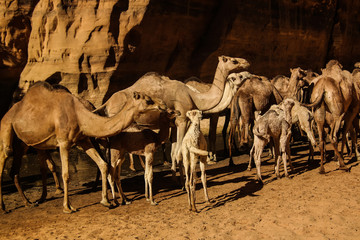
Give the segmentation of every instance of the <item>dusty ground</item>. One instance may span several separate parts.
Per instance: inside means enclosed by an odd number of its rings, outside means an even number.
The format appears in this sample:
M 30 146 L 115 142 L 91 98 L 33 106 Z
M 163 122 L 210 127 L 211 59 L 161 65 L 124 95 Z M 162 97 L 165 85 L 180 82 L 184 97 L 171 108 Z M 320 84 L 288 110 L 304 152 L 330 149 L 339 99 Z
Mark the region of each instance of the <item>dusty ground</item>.
M 210 205 L 204 203 L 203 192 L 199 179 L 197 187 L 197 205 L 200 212 L 194 213 L 187 210 L 187 195 L 172 183 L 170 170 L 158 165 L 154 177 L 155 199 L 159 204 L 152 207 L 144 198 L 144 183 L 141 171 L 135 176 L 124 179 L 122 183 L 127 196 L 133 200 L 131 205 L 120 206 L 114 209 L 108 209 L 100 205 L 100 188 L 95 192 L 91 192 L 85 183 L 91 181 L 91 177 L 85 180 L 79 180 L 78 176 L 90 171 L 93 177 L 96 168 L 89 169 L 81 168 L 73 176 L 70 187 L 72 204 L 80 210 L 71 215 L 62 213 L 62 196 L 54 196 L 54 185 L 51 184 L 47 201 L 34 208 L 25 208 L 12 186 L 5 187 L 5 204 L 10 213 L 0 215 L 0 239 L 7 239 L 360 239 L 360 169 L 359 162 L 348 163 L 351 168 L 351 173 L 336 170 L 337 164 L 333 160 L 325 165 L 327 173 L 320 176 L 317 166 L 309 168 L 306 162 L 308 152 L 304 144 L 292 145 L 294 170 L 291 179 L 283 178 L 277 180 L 273 173 L 273 162 L 265 153 L 262 171 L 264 179 L 267 183 L 263 186 L 255 182 L 255 170 L 246 171 L 248 155 L 244 152 L 235 158 L 236 168 L 227 168 L 228 159 L 221 160 L 217 165 L 208 166 L 208 191 L 212 201 Z M 33 201 L 40 196 L 41 187 L 30 183 L 27 186 L 26 192 Z M 320 158 L 317 154 L 316 161 Z

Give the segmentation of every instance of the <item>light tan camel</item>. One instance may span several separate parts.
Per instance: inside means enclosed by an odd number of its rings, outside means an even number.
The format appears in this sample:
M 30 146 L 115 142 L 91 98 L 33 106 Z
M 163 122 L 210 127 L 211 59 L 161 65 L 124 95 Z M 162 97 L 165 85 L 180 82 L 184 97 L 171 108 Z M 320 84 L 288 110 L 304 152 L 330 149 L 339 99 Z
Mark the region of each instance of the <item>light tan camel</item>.
M 1 179 L 6 159 L 7 159 L 12 151 L 12 141 L 14 134 L 24 143 L 37 149 L 53 149 L 59 147 L 62 166 L 62 173 L 64 188 L 64 195 L 63 212 L 70 213 L 77 210 L 70 203 L 68 195 L 68 183 L 69 179 L 68 166 L 68 157 L 70 147 L 75 144 L 79 146 L 97 163 L 102 175 L 102 196 L 101 205 L 110 206 L 107 196 L 106 191 L 107 164 L 101 158 L 90 142 L 89 137 L 109 137 L 117 134 L 127 127 L 142 114 L 155 109 L 164 109 L 165 105 L 161 102 L 156 102 L 149 97 L 135 92 L 130 95 L 128 100 L 122 111 L 112 118 L 104 118 L 90 112 L 81 102 L 78 98 L 61 89 L 57 90 L 52 88 L 50 84 L 43 82 L 35 83 L 21 101 L 13 105 L 11 109 L 7 112 L 1 121 L 0 134 L 0 179 Z M 0 189 L 1 209 L 5 212 L 5 206 L 3 200 L 0 180 Z
M 183 163 L 183 168 L 184 166 L 186 180 L 185 181 L 185 186 L 188 196 L 189 210 L 197 212 L 195 204 L 195 199 L 196 171 L 196 167 L 198 162 L 200 163 L 201 175 L 201 179 L 204 190 L 205 201 L 209 202 L 209 200 L 206 183 L 206 177 L 205 168 L 208 154 L 206 140 L 200 129 L 200 121 L 202 118 L 202 112 L 198 110 L 191 110 L 186 113 L 186 116 L 191 120 L 190 126 L 185 134 L 177 160 Z
M 231 107 L 232 111 L 230 119 L 230 129 L 229 146 L 229 150 L 230 158 L 229 165 L 233 165 L 231 150 L 231 146 L 232 136 L 237 128 L 236 124 L 238 124 L 241 120 L 240 131 L 241 136 L 240 143 L 241 145 L 248 144 L 249 140 L 249 131 L 250 127 L 253 123 L 254 119 L 254 112 L 257 111 L 264 113 L 269 109 L 272 104 L 280 103 L 282 101 L 282 97 L 277 90 L 271 83 L 269 80 L 264 77 L 254 75 L 245 81 L 241 86 L 237 92 L 235 96 L 232 104 L 236 105 Z M 231 119 L 235 119 L 234 121 Z
M 239 73 L 232 73 L 228 76 L 228 80 L 225 85 L 223 97 L 216 109 L 210 110 L 208 114 L 203 114 L 203 119 L 210 118 L 209 129 L 209 149 L 210 159 L 215 162 L 217 161 L 216 156 L 216 132 L 218 120 L 220 115 L 225 115 L 226 117 L 222 132 L 224 143 L 224 148 L 226 151 L 226 146 L 225 142 L 229 120 L 229 107 L 233 98 L 236 93 L 238 89 L 244 81 L 252 76 L 249 72 L 244 71 Z M 199 79 L 193 77 L 186 80 L 185 82 L 187 86 L 194 88 L 194 91 L 202 92 L 206 92 L 211 88 L 211 84 L 204 83 Z
M 319 145 L 321 158 L 320 167 L 320 173 L 325 173 L 324 165 L 325 159 L 325 125 L 328 125 L 330 129 L 329 138 L 333 146 L 334 150 L 339 162 L 339 169 L 348 171 L 348 169 L 345 165 L 342 155 L 339 153 L 337 145 L 337 135 L 341 125 L 341 123 L 344 119 L 343 140 L 345 142 L 345 135 L 349 130 L 355 117 L 358 112 L 359 103 L 354 92 L 354 86 L 351 78 L 351 74 L 347 71 L 343 71 L 340 63 L 335 60 L 331 60 L 322 71 L 322 75 L 313 80 L 314 87 L 311 96 L 311 104 L 305 106 L 312 107 L 314 112 L 314 118 L 317 125 L 319 137 Z
M 266 144 L 268 144 L 271 139 L 274 145 L 275 159 L 275 171 L 277 178 L 280 178 L 279 169 L 280 157 L 284 164 L 284 168 L 285 176 L 288 177 L 289 175 L 287 169 L 287 154 L 291 154 L 289 152 L 290 147 L 289 145 L 291 134 L 291 127 L 292 123 L 291 114 L 291 110 L 295 103 L 293 99 L 288 98 L 278 105 L 274 105 L 263 115 L 258 117 L 255 121 L 253 130 L 254 136 L 254 142 L 250 152 L 250 157 L 249 166 L 251 163 L 252 159 L 254 159 L 256 165 L 257 173 L 257 178 L 262 184 L 263 182 L 261 175 L 261 155 Z
M 150 129 L 139 129 L 135 126 L 129 128 L 115 136 L 110 137 L 111 165 L 111 169 L 114 180 L 109 182 L 111 187 L 113 198 L 116 204 L 119 204 L 115 195 L 115 182 L 121 199 L 121 204 L 127 204 L 128 202 L 125 195 L 122 190 L 120 178 L 122 164 L 125 160 L 125 153 L 130 153 L 145 157 L 145 171 L 144 175 L 145 183 L 145 197 L 153 205 L 157 204 L 153 199 L 152 183 L 153 181 L 153 170 L 152 168 L 154 156 L 156 148 L 169 138 L 169 132 L 171 124 L 176 116 L 180 114 L 178 111 L 169 110 L 168 112 L 154 113 L 159 116 L 153 116 L 153 119 L 158 119 L 158 124 L 152 123 L 160 129 L 157 133 Z
M 274 86 L 279 92 L 284 99 L 288 97 L 293 97 L 295 96 L 298 101 L 301 102 L 304 94 L 302 90 L 304 86 L 308 84 L 304 79 L 307 75 L 305 71 L 299 67 L 297 68 L 290 69 L 291 74 L 290 78 L 281 75 L 276 77 L 271 80 L 271 82 Z
M 213 83 L 209 91 L 202 93 L 198 93 L 192 90 L 183 82 L 169 79 L 168 77 L 162 76 L 156 73 L 147 73 L 128 88 L 117 92 L 112 95 L 105 104 L 98 108 L 98 110 L 105 109 L 105 111 L 108 116 L 112 116 L 121 110 L 126 99 L 126 93 L 130 91 L 140 91 L 145 93 L 152 97 L 161 98 L 170 109 L 178 110 L 181 114 L 181 115 L 177 117 L 175 122 L 176 126 L 177 138 L 176 142 L 172 144 L 171 153 L 173 177 L 176 170 L 176 157 L 181 145 L 182 140 L 185 134 L 186 128 L 188 121 L 186 118 L 186 112 L 193 109 L 198 109 L 204 111 L 213 109 L 218 105 L 222 98 L 227 77 L 230 72 L 242 68 L 246 68 L 250 65 L 247 60 L 240 58 L 236 58 L 225 56 L 220 56 L 217 68 L 215 74 Z

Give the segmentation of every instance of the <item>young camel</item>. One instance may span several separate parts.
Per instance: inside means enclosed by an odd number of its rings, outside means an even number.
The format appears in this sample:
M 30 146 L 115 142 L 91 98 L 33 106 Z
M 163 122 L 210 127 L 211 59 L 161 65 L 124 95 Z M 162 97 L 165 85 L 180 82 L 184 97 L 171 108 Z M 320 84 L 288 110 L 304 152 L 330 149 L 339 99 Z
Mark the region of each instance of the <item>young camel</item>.
M 197 212 L 195 204 L 195 196 L 196 170 L 196 166 L 198 162 L 200 163 L 201 175 L 201 179 L 204 190 L 205 201 L 209 202 L 208 192 L 207 191 L 206 180 L 205 165 L 208 161 L 207 158 L 208 154 L 206 140 L 200 129 L 200 121 L 202 117 L 202 112 L 198 110 L 187 111 L 186 116 L 191 120 L 190 126 L 185 134 L 177 160 L 178 162 L 182 161 L 185 172 L 186 179 L 185 186 L 188 196 L 189 210 Z
M 250 163 L 253 158 L 256 164 L 257 174 L 257 178 L 262 184 L 263 182 L 261 175 L 261 155 L 266 144 L 267 144 L 272 140 L 274 145 L 275 159 L 275 171 L 277 178 L 280 178 L 279 169 L 280 159 L 281 157 L 284 164 L 284 168 L 285 176 L 288 177 L 289 175 L 287 169 L 287 156 L 291 134 L 291 126 L 292 122 L 291 111 L 295 103 L 293 99 L 287 98 L 280 104 L 278 108 L 274 108 L 267 111 L 264 115 L 258 117 L 256 118 L 253 130 L 254 136 L 254 142 L 250 152 Z
M 316 142 L 314 134 L 312 127 L 313 120 L 313 116 L 311 112 L 307 108 L 303 106 L 296 100 L 294 100 L 294 105 L 291 110 L 291 118 L 292 122 L 291 123 L 292 125 L 298 123 L 300 127 L 306 134 L 310 142 L 310 150 L 308 162 L 312 157 L 313 159 L 313 149 L 316 145 Z M 280 105 L 272 105 L 270 109 L 269 110 L 279 111 L 283 111 L 281 107 L 281 103 Z M 292 170 L 293 170 L 291 161 L 290 156 L 290 149 L 291 148 L 287 149 L 287 154 L 289 162 L 289 164 Z M 248 168 L 249 172 L 251 170 L 252 158 L 250 158 Z M 287 146 L 290 147 L 290 145 Z
M 64 188 L 64 194 L 63 211 L 68 214 L 77 210 L 70 203 L 68 195 L 68 184 L 69 180 L 68 165 L 69 151 L 72 145 L 80 146 L 97 164 L 101 172 L 102 178 L 102 196 L 101 205 L 110 206 L 106 191 L 107 190 L 106 179 L 108 170 L 107 165 L 102 159 L 90 142 L 89 137 L 107 137 L 115 135 L 127 127 L 133 122 L 148 111 L 164 109 L 165 105 L 161 102 L 156 102 L 146 95 L 134 92 L 129 98 L 122 111 L 112 118 L 104 118 L 90 112 L 77 97 L 61 89 L 55 89 L 49 84 L 45 82 L 38 82 L 31 87 L 21 101 L 13 105 L 11 109 L 5 114 L 1 121 L 0 130 L 0 192 L 1 210 L 5 212 L 5 208 L 1 188 L 1 180 L 6 160 L 12 152 L 12 140 L 15 134 L 25 144 L 41 150 L 59 148 L 62 165 L 62 173 Z
M 125 160 L 125 153 L 134 154 L 145 157 L 145 171 L 144 175 L 145 183 L 145 198 L 153 205 L 158 205 L 153 199 L 152 183 L 153 181 L 153 168 L 152 170 L 154 156 L 156 148 L 166 141 L 169 136 L 169 130 L 174 118 L 181 114 L 177 111 L 168 110 L 168 112 L 156 113 L 158 121 L 157 125 L 160 129 L 158 133 L 150 129 L 145 129 L 141 130 L 136 127 L 131 127 L 122 132 L 117 135 L 110 137 L 111 165 L 111 172 L 114 177 L 113 181 L 109 181 L 114 201 L 118 206 L 118 202 L 115 195 L 115 182 L 118 189 L 119 194 L 121 198 L 121 203 L 124 204 L 130 203 L 126 198 L 126 197 L 122 190 L 120 177 L 122 164 Z

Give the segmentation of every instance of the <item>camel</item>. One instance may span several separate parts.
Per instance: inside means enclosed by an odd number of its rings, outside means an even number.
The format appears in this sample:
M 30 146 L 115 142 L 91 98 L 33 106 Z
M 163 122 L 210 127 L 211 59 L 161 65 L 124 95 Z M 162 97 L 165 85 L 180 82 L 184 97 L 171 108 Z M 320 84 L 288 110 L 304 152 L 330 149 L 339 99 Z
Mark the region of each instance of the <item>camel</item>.
M 102 199 L 100 203 L 105 206 L 111 206 L 106 193 L 107 189 L 106 180 L 108 168 L 106 163 L 102 159 L 91 143 L 89 137 L 109 137 L 117 134 L 149 111 L 160 110 L 164 110 L 165 106 L 163 102 L 159 100 L 153 99 L 146 95 L 140 93 L 134 92 L 130 95 L 128 100 L 122 111 L 112 118 L 101 117 L 89 111 L 78 98 L 61 89 L 55 89 L 49 84 L 45 82 L 38 82 L 31 87 L 21 101 L 13 105 L 1 120 L 0 131 L 0 180 L 2 176 L 6 159 L 8 158 L 12 151 L 12 140 L 15 136 L 28 146 L 41 150 L 59 148 L 62 165 L 62 173 L 64 189 L 64 194 L 63 211 L 66 213 L 71 213 L 77 210 L 70 203 L 68 195 L 68 184 L 69 180 L 68 165 L 68 157 L 70 147 L 75 144 L 83 149 L 96 163 L 101 171 L 102 179 Z M 5 206 L 3 200 L 1 189 L 1 179 L 0 181 L 0 191 L 1 209 L 5 212 Z
M 287 154 L 289 154 L 289 150 L 290 148 L 289 143 L 291 135 L 291 126 L 292 122 L 291 111 L 295 103 L 293 99 L 287 97 L 283 102 L 278 105 L 272 105 L 275 106 L 271 108 L 263 115 L 258 117 L 255 121 L 253 130 L 254 136 L 254 142 L 250 152 L 250 159 L 249 164 L 251 164 L 251 160 L 254 159 L 256 165 L 257 173 L 257 178 L 262 184 L 263 182 L 260 169 L 261 163 L 261 155 L 266 144 L 272 140 L 274 145 L 275 155 L 275 171 L 277 178 L 280 178 L 279 169 L 280 157 L 284 164 L 284 168 L 285 176 L 289 177 L 287 169 Z
M 325 125 L 328 125 L 330 129 L 329 138 L 339 163 L 339 169 L 347 171 L 349 170 L 345 165 L 344 160 L 337 148 L 337 135 L 341 125 L 341 123 L 344 119 L 343 138 L 343 146 L 345 139 L 345 134 L 349 131 L 356 114 L 358 113 L 359 107 L 359 101 L 356 94 L 355 95 L 354 85 L 351 78 L 351 74 L 347 71 L 343 70 L 341 64 L 335 60 L 330 60 L 327 64 L 325 69 L 322 69 L 322 75 L 312 80 L 312 84 L 314 85 L 311 97 L 311 103 L 304 106 L 313 108 L 315 122 L 317 123 L 319 138 L 319 144 L 321 159 L 319 173 L 325 173 L 324 163 L 325 161 L 325 140 L 324 129 Z
M 209 149 L 210 159 L 215 162 L 217 161 L 216 156 L 216 147 L 215 149 L 216 141 L 216 132 L 218 120 L 221 115 L 225 115 L 225 122 L 223 127 L 222 134 L 224 142 L 224 148 L 226 151 L 226 144 L 225 142 L 229 120 L 230 112 L 229 106 L 237 90 L 241 85 L 244 81 L 252 76 L 249 72 L 244 71 L 239 73 L 232 73 L 228 76 L 228 80 L 229 80 L 226 84 L 224 89 L 223 100 L 222 99 L 223 104 L 218 104 L 218 110 L 210 110 L 214 113 L 203 114 L 203 119 L 210 118 L 209 129 Z M 191 77 L 185 81 L 186 85 L 194 89 L 194 91 L 202 92 L 206 92 L 211 88 L 211 84 L 204 83 L 195 77 Z
M 271 82 L 278 91 L 282 97 L 284 99 L 288 97 L 292 97 L 296 96 L 296 99 L 301 102 L 303 98 L 304 94 L 302 90 L 305 85 L 309 83 L 303 79 L 307 76 L 306 71 L 305 71 L 298 67 L 299 68 L 290 69 L 291 74 L 290 78 L 281 75 L 276 77 L 271 80 Z
M 176 157 L 181 145 L 182 140 L 185 134 L 186 128 L 188 121 L 186 117 L 186 112 L 193 109 L 198 109 L 204 111 L 214 109 L 220 102 L 222 98 L 227 77 L 232 71 L 250 66 L 247 60 L 240 58 L 236 58 L 225 56 L 221 56 L 217 58 L 219 60 L 215 74 L 213 83 L 209 91 L 203 93 L 199 93 L 192 90 L 184 83 L 176 80 L 172 80 L 165 76 L 152 72 L 146 74 L 139 79 L 131 86 L 115 93 L 101 106 L 98 109 L 100 112 L 103 108 L 108 116 L 112 116 L 121 110 L 126 99 L 127 92 L 134 91 L 140 91 L 152 97 L 156 97 L 164 101 L 168 108 L 176 110 L 182 113 L 175 119 L 177 140 L 172 144 L 171 153 L 173 177 L 176 170 Z
M 241 136 L 240 143 L 241 145 L 248 144 L 249 138 L 249 128 L 252 124 L 254 119 L 254 111 L 260 111 L 264 113 L 269 109 L 272 104 L 280 103 L 282 101 L 282 97 L 277 90 L 271 83 L 267 78 L 254 75 L 245 81 L 238 90 L 235 96 L 232 104 L 236 105 L 231 107 L 232 112 L 230 119 L 230 127 L 229 148 L 229 152 L 230 156 L 229 165 L 234 165 L 232 158 L 231 149 L 231 144 L 232 136 L 236 128 L 237 122 L 241 121 Z M 231 120 L 235 118 L 240 120 L 239 121 Z
M 121 204 L 131 203 L 126 198 L 126 197 L 122 190 L 120 178 L 121 168 L 122 164 L 125 160 L 125 152 L 145 157 L 145 171 L 144 175 L 145 183 L 145 198 L 153 205 L 158 205 L 153 199 L 152 183 L 153 179 L 153 173 L 152 166 L 156 148 L 161 145 L 164 141 L 168 139 L 170 127 L 174 118 L 180 114 L 178 111 L 167 111 L 169 112 L 153 113 L 158 116 L 153 116 L 153 119 L 158 119 L 157 127 L 160 129 L 158 133 L 150 129 L 140 129 L 136 126 L 133 126 L 116 135 L 109 138 L 111 155 L 111 168 L 112 174 L 114 177 L 113 181 L 109 181 L 113 197 L 116 204 L 119 205 L 115 195 L 115 190 L 114 181 L 116 184 L 121 200 Z
M 192 211 L 197 212 L 195 204 L 195 198 L 196 170 L 196 166 L 198 162 L 200 163 L 201 175 L 201 179 L 204 190 L 204 194 L 206 202 L 209 202 L 209 200 L 206 183 L 206 177 L 205 168 L 208 154 L 206 140 L 200 129 L 200 121 L 202 117 L 202 112 L 198 110 L 191 110 L 186 113 L 186 116 L 191 120 L 190 126 L 187 131 L 184 137 L 179 154 L 176 161 L 182 162 L 184 167 L 186 180 L 185 182 L 185 186 L 188 196 L 189 210 Z

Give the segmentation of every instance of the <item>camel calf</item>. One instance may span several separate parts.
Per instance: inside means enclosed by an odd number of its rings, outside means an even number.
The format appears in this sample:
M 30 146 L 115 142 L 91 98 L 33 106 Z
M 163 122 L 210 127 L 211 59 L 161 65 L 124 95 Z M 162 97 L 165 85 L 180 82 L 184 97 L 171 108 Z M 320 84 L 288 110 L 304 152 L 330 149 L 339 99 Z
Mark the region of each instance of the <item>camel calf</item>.
M 196 171 L 196 165 L 200 159 L 201 179 L 204 190 L 205 200 L 209 203 L 209 198 L 208 196 L 206 182 L 205 163 L 211 160 L 207 159 L 208 154 L 206 140 L 200 129 L 200 121 L 202 117 L 202 112 L 198 110 L 191 110 L 186 113 L 186 116 L 190 119 L 191 123 L 186 133 L 182 142 L 180 151 L 176 161 L 182 161 L 184 166 L 186 179 L 185 183 L 185 187 L 188 195 L 189 210 L 197 212 L 195 204 L 195 193 Z
M 278 108 L 269 109 L 264 115 L 258 116 L 255 122 L 253 130 L 254 136 L 254 142 L 250 152 L 250 161 L 254 158 L 257 170 L 257 177 L 260 182 L 263 183 L 260 167 L 261 165 L 261 155 L 265 146 L 269 143 L 272 138 L 274 146 L 275 154 L 275 171 L 278 178 L 280 177 L 279 170 L 279 165 L 281 156 L 284 163 L 285 176 L 288 177 L 287 166 L 287 149 L 289 149 L 289 143 L 291 135 L 291 126 L 292 122 L 291 111 L 295 103 L 293 99 L 288 98 L 281 103 Z
M 134 154 L 141 156 L 145 156 L 145 171 L 144 175 L 145 183 L 145 196 L 147 200 L 151 202 L 152 205 L 158 205 L 153 199 L 152 185 L 153 175 L 152 165 L 156 148 L 168 139 L 170 126 L 174 118 L 180 115 L 179 111 L 168 110 L 168 112 L 162 113 L 158 116 L 159 121 L 160 131 L 157 133 L 150 129 L 139 130 L 138 128 L 131 128 L 110 138 L 111 164 L 109 180 L 113 197 L 116 204 L 119 204 L 116 199 L 115 194 L 115 187 L 114 183 L 116 183 L 121 200 L 123 204 L 128 202 L 125 195 L 122 190 L 120 178 L 121 168 L 122 163 L 125 161 L 125 153 Z

